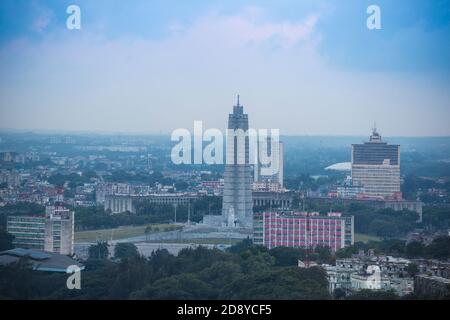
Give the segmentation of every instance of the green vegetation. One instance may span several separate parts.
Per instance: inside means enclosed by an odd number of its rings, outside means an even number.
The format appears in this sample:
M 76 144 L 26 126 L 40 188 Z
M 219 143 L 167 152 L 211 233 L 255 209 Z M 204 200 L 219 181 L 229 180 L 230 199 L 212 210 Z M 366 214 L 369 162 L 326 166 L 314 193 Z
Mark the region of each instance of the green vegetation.
M 44 215 L 45 211 L 45 207 L 41 205 L 34 203 L 23 202 L 19 202 L 15 204 L 10 204 L 0 207 L 0 227 L 6 228 L 7 215 Z
M 14 236 L 13 236 L 6 231 L 7 230 L 2 227 L 0 227 L 0 251 L 3 251 L 8 250 L 13 248 L 12 242 L 14 238 Z
M 88 248 L 89 256 L 90 259 L 94 259 L 103 260 L 107 259 L 109 255 L 109 250 L 108 248 L 109 246 L 107 242 L 100 242 L 100 241 L 96 243 L 98 244 L 93 245 Z
M 96 175 L 95 171 L 85 171 L 81 175 L 74 173 L 70 173 L 72 174 L 65 175 L 58 173 L 52 175 L 48 178 L 48 182 L 53 185 L 56 186 L 61 187 L 68 183 L 68 186 L 72 189 L 76 187 L 77 186 L 82 185 L 91 181 L 91 179 L 96 177 Z
M 183 249 L 177 257 L 169 254 L 167 250 L 157 250 L 148 259 L 136 254 L 132 247 L 124 244 L 116 255 L 121 258 L 115 262 L 105 259 L 107 248 L 104 243 L 99 243 L 89 249 L 90 257 L 85 264 L 86 268 L 83 272 L 81 290 L 67 290 L 65 282 L 68 275 L 37 272 L 33 272 L 23 263 L 0 268 L 0 284 L 2 288 L 2 298 L 20 299 L 261 299 L 265 300 L 276 299 L 330 299 L 325 271 L 317 267 L 306 269 L 297 268 L 296 263 L 283 266 L 276 265 L 277 259 L 286 260 L 278 253 L 276 258 L 273 251 L 265 248 L 252 246 L 248 242 L 234 247 L 227 253 L 216 249 L 212 250 L 201 247 L 194 249 Z
M 408 257 L 409 258 L 430 258 L 443 260 L 447 260 L 450 256 L 450 236 L 442 236 L 434 239 L 427 247 L 417 242 L 411 242 L 407 244 L 405 240 L 395 239 L 387 239 L 380 241 L 368 241 L 367 243 L 357 242 L 352 246 L 336 251 L 336 258 L 346 258 L 359 252 L 359 250 L 366 250 L 373 249 L 375 254 L 383 254 Z
M 410 263 L 406 268 L 406 270 L 410 277 L 414 277 L 417 273 L 418 274 L 420 270 L 419 269 L 418 265 L 414 263 Z
M 370 241 L 380 241 L 383 239 L 381 238 L 376 236 L 365 234 L 359 233 L 355 233 L 355 242 L 360 242 L 367 243 Z
M 155 225 L 133 226 L 129 226 L 117 228 L 83 231 L 75 232 L 75 242 L 81 243 L 82 242 L 107 241 L 124 239 L 139 236 L 144 236 L 150 233 L 171 231 L 183 228 L 179 225 L 161 224 L 153 224 Z
M 172 185 L 175 181 L 169 178 L 165 178 L 161 172 L 156 171 L 150 174 L 146 172 L 135 173 L 131 173 L 123 170 L 112 171 L 111 175 L 107 176 L 107 180 L 112 182 L 129 183 L 133 182 L 138 183 L 144 183 L 149 185 L 153 185 L 156 183 L 160 183 L 164 185 Z
M 447 230 L 450 226 L 450 208 L 448 207 L 428 206 L 423 207 L 423 225 L 426 227 L 431 228 L 435 230 Z
M 148 242 L 153 243 L 162 243 L 160 242 L 166 243 L 170 243 L 191 244 L 210 244 L 214 245 L 221 244 L 231 244 L 233 245 L 241 241 L 240 239 L 220 238 L 200 238 L 198 239 L 183 239 L 161 240 L 157 240 L 153 241 L 151 240 Z
M 136 213 L 125 212 L 125 213 L 112 214 L 104 210 L 102 206 L 92 207 L 78 207 L 74 208 L 75 212 L 75 227 L 76 231 L 103 229 L 115 228 L 121 226 L 140 226 L 148 224 L 165 224 L 174 222 L 175 218 L 175 207 L 171 205 L 150 203 L 149 201 L 142 200 L 135 203 Z M 190 220 L 193 222 L 200 222 L 204 215 L 210 213 L 215 214 L 220 212 L 221 204 L 221 197 L 204 197 L 192 202 Z M 178 205 L 176 215 L 177 222 L 187 222 L 188 218 L 188 205 Z
M 409 232 L 417 228 L 417 214 L 408 210 L 396 211 L 389 209 L 384 209 L 376 210 L 356 204 L 351 204 L 345 214 L 352 215 L 354 216 L 355 230 L 356 233 L 360 233 L 372 235 L 385 238 L 396 238 L 404 236 Z
M 119 243 L 115 245 L 114 250 L 114 258 L 119 259 L 131 259 L 139 256 L 139 253 L 137 248 L 134 244 L 130 243 Z

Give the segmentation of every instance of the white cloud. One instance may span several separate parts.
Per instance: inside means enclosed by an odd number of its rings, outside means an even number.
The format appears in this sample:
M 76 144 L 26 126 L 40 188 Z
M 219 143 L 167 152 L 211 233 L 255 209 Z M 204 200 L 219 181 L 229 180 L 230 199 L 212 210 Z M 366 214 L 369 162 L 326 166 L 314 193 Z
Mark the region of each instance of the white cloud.
M 309 14 L 303 21 L 299 22 L 281 21 L 273 22 L 268 20 L 263 9 L 252 7 L 246 8 L 234 15 L 221 15 L 217 13 L 212 13 L 198 20 L 192 25 L 187 27 L 184 33 L 180 33 L 185 37 L 204 41 L 220 39 L 221 45 L 233 46 L 262 45 L 269 41 L 284 47 L 291 47 L 303 41 L 308 41 L 313 34 L 315 26 L 319 16 L 318 14 Z
M 298 21 L 272 21 L 262 9 L 252 7 L 243 9 L 235 14 L 220 14 L 216 12 L 200 17 L 189 24 L 172 24 L 169 38 L 155 40 L 135 37 L 108 38 L 104 35 L 89 33 L 89 28 L 83 28 L 82 32 L 61 31 L 58 35 L 48 35 L 41 43 L 21 41 L 0 50 L 0 104 L 7 107 L 0 108 L 0 127 L 37 128 L 82 130 L 168 132 L 181 127 L 191 128 L 194 120 L 204 120 L 207 127 L 225 128 L 227 115 L 234 101 L 234 95 L 239 92 L 253 127 L 280 128 L 282 134 L 366 134 L 376 119 L 384 135 L 450 134 L 447 121 L 449 94 L 448 85 L 425 84 L 429 79 L 409 78 L 387 74 L 369 74 L 336 70 L 327 65 L 316 50 L 322 36 L 316 29 L 321 14 L 311 12 Z

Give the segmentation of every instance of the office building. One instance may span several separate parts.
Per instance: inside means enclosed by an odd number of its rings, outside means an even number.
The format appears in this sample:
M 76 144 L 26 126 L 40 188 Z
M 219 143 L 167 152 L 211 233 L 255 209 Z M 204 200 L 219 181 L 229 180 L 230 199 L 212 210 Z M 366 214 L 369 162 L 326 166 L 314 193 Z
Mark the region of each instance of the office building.
M 7 221 L 7 231 L 14 236 L 13 245 L 18 248 L 35 249 L 67 255 L 73 255 L 74 249 L 73 245 L 74 241 L 74 213 L 69 210 L 62 207 L 47 206 L 45 216 L 8 216 Z
M 400 184 L 400 146 L 390 144 L 383 142 L 375 127 L 369 141 L 362 144 L 353 144 L 352 149 L 351 174 L 353 186 L 362 186 L 366 195 L 370 197 L 378 197 L 384 199 L 401 199 Z

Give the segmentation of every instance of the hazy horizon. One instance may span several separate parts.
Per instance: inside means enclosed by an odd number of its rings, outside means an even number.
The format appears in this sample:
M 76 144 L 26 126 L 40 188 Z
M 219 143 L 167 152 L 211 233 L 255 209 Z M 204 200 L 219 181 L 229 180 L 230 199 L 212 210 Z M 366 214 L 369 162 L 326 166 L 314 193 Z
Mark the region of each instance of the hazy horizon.
M 112 135 L 135 136 L 166 136 L 170 138 L 171 132 L 152 132 L 114 131 L 86 130 L 69 130 L 47 129 L 28 129 L 6 128 L 0 128 L 0 134 L 24 134 L 47 135 L 99 135 L 114 136 Z M 363 138 L 368 140 L 371 132 L 370 130 L 367 134 L 280 134 L 280 137 L 322 137 L 345 138 Z M 382 135 L 382 138 L 403 138 L 410 139 L 445 138 L 450 138 L 450 134 L 448 135 L 424 135 L 420 136 L 396 135 Z M 186 128 L 193 134 L 192 128 Z M 209 129 L 208 127 L 203 129 Z

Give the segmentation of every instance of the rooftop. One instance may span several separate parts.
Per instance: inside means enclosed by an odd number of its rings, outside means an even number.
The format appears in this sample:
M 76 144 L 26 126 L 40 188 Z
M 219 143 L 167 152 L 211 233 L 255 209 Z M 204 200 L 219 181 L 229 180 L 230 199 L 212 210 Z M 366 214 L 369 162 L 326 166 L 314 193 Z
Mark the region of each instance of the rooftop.
M 0 252 L 0 265 L 5 266 L 14 263 L 18 261 L 22 258 L 28 258 L 28 261 L 31 263 L 33 270 L 41 271 L 56 272 L 67 272 L 67 268 L 74 265 L 78 266 L 81 270 L 85 269 L 83 265 L 75 260 L 67 256 L 55 253 L 38 250 L 30 249 L 17 248 L 13 249 Z

